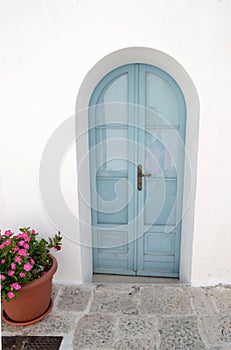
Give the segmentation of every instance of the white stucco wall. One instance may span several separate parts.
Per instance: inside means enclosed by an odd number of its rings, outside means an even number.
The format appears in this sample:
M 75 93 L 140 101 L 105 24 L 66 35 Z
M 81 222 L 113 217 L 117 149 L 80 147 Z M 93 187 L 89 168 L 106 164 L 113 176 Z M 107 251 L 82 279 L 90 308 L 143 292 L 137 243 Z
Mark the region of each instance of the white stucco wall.
M 44 212 L 40 197 L 39 182 L 39 167 L 42 154 L 46 144 L 51 135 L 59 125 L 74 113 L 76 100 L 81 83 L 88 72 L 98 61 L 108 54 L 122 48 L 134 46 L 143 46 L 157 49 L 166 53 L 176 59 L 186 70 L 196 85 L 200 100 L 200 126 L 198 167 L 192 271 L 191 282 L 196 285 L 204 285 L 220 283 L 231 283 L 231 238 L 229 221 L 231 176 L 229 131 L 231 124 L 229 113 L 229 97 L 231 89 L 231 21 L 231 2 L 227 0 L 155 0 L 110 0 L 64 0 L 18 0 L 0 0 L 0 51 L 1 135 L 0 139 L 1 157 L 0 220 L 2 229 L 30 225 L 45 234 L 52 234 L 59 228 L 65 235 L 74 239 L 79 236 L 78 225 L 66 226 L 65 222 L 51 222 Z M 64 239 L 64 246 L 58 257 L 60 262 L 56 280 L 70 282 L 82 282 L 79 246 L 68 239 Z M 77 208 L 75 151 L 73 146 L 65 158 L 61 171 L 61 180 L 64 196 L 72 211 L 77 214 Z

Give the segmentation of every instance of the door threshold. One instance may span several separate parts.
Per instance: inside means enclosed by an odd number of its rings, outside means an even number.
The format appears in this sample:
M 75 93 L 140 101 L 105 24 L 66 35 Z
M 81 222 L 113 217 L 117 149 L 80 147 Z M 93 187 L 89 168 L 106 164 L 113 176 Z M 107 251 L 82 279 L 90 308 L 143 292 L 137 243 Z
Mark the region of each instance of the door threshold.
M 156 277 L 136 276 L 117 275 L 103 274 L 94 274 L 92 279 L 92 283 L 135 283 L 140 284 L 138 283 L 143 283 L 147 284 L 148 283 L 153 284 L 180 283 L 179 279 L 177 278 Z

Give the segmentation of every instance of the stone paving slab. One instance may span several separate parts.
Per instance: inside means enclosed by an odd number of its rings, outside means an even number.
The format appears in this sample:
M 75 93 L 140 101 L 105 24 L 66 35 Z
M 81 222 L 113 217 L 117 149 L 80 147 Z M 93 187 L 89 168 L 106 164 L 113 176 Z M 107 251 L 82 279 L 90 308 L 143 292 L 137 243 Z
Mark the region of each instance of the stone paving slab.
M 30 333 L 33 335 L 58 335 L 67 334 L 74 331 L 75 330 L 78 318 L 75 315 L 68 313 L 53 312 L 41 321 L 31 326 L 29 326 L 30 328 Z
M 26 327 L 13 327 L 2 322 L 2 335 L 60 335 L 64 337 L 60 350 L 185 350 L 197 349 L 216 350 L 231 350 L 231 288 L 223 286 L 208 288 L 193 288 L 189 286 L 180 284 L 117 284 L 89 284 L 73 286 L 54 285 L 53 292 L 54 306 L 50 315 L 40 322 L 34 325 Z
M 64 311 L 70 311 L 75 312 L 84 311 L 86 308 L 89 302 L 91 295 L 91 291 L 90 286 L 86 285 L 88 286 L 66 286 L 62 288 L 59 294 L 59 296 L 57 304 L 57 309 L 63 312 Z
M 157 318 L 152 316 L 151 317 L 132 315 L 134 316 L 129 316 L 126 315 L 119 317 L 118 324 L 118 332 L 117 334 L 120 339 L 125 338 L 150 338 L 156 340 L 157 340 L 158 334 L 158 323 Z
M 96 288 L 94 295 L 93 301 L 89 312 L 96 313 L 106 313 L 119 314 L 123 313 L 128 314 L 138 314 L 138 294 L 139 290 L 136 291 L 132 286 L 126 286 L 116 286 L 115 289 L 109 288 L 108 287 L 104 288 Z
M 208 342 L 212 345 L 227 345 L 231 350 L 231 317 L 229 316 L 217 315 L 210 317 L 204 317 L 202 318 L 202 322 L 205 334 L 207 336 Z
M 2 320 L 1 325 L 1 329 L 2 335 L 11 336 L 9 335 L 20 336 L 27 336 L 31 335 L 30 328 L 31 327 L 17 327 L 9 325 Z
M 166 287 L 160 286 L 156 286 L 141 288 L 140 295 L 140 309 L 141 313 L 146 314 L 157 314 L 161 315 L 166 314 L 180 314 L 178 315 L 187 314 L 192 314 L 192 309 L 190 303 L 190 297 L 188 288 L 177 286 L 178 287 L 170 286 L 164 286 Z
M 220 312 L 226 314 L 230 314 L 231 316 L 231 287 L 223 287 L 219 286 L 215 288 L 211 288 L 211 292 L 214 298 L 216 304 Z
M 212 294 L 209 288 L 203 288 L 197 287 L 199 288 L 191 288 L 190 293 L 191 291 L 192 299 L 192 303 L 196 314 L 201 315 L 210 315 L 215 313 L 216 312 L 214 303 L 212 298 Z
M 113 342 L 116 323 L 116 318 L 110 315 L 86 315 L 78 321 L 78 326 L 76 329 L 73 347 L 74 350 L 79 350 L 79 349 L 83 350 L 88 349 L 106 349 L 111 347 Z
M 160 318 L 159 326 L 160 336 L 161 336 L 160 345 L 159 349 L 164 350 L 176 349 L 189 350 L 196 349 L 200 350 L 201 349 L 205 349 L 205 346 L 202 340 L 199 330 L 196 316 L 187 317 L 189 316 L 183 317 L 172 317 Z
M 122 340 L 120 340 L 114 343 L 112 349 L 115 350 L 155 350 L 157 349 L 156 344 L 152 339 L 138 339 L 130 338 L 126 338 Z

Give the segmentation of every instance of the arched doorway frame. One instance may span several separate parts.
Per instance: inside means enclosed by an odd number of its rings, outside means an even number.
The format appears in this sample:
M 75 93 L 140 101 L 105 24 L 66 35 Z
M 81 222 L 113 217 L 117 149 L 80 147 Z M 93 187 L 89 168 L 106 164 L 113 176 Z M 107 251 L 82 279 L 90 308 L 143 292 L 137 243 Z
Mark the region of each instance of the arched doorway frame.
M 182 220 L 181 250 L 180 255 L 180 281 L 185 282 L 190 282 L 191 278 L 193 246 L 194 218 L 195 197 L 196 191 L 197 160 L 198 146 L 199 122 L 199 99 L 195 85 L 186 71 L 176 60 L 167 54 L 156 49 L 141 47 L 129 47 L 113 52 L 103 58 L 89 71 L 81 85 L 77 99 L 76 106 L 76 140 L 77 168 L 88 155 L 88 124 L 88 107 L 91 96 L 96 86 L 104 76 L 114 69 L 120 66 L 131 63 L 142 63 L 155 66 L 163 70 L 175 79 L 181 89 L 185 99 L 186 107 L 186 137 L 185 144 L 190 164 L 185 164 L 184 179 L 184 183 L 183 206 L 187 207 Z M 92 243 L 91 220 L 91 211 L 90 206 L 86 203 L 90 203 L 90 185 L 89 160 L 85 164 L 84 172 L 78 173 L 79 211 L 79 230 L 81 259 L 81 278 L 82 282 L 91 282 L 92 278 Z M 81 111 L 81 118 L 77 117 Z

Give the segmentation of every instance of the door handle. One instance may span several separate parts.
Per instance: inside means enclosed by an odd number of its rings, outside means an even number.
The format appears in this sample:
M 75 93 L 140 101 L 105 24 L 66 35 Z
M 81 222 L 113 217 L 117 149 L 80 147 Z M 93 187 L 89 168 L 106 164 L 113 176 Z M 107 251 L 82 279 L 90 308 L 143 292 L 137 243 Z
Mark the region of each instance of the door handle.
M 140 163 L 137 167 L 137 188 L 140 192 L 142 189 L 142 177 L 151 177 L 151 174 L 143 174 L 142 171 L 142 166 Z

